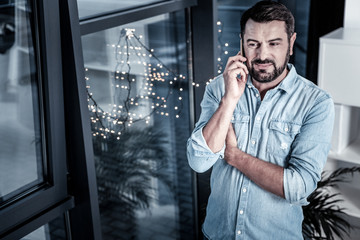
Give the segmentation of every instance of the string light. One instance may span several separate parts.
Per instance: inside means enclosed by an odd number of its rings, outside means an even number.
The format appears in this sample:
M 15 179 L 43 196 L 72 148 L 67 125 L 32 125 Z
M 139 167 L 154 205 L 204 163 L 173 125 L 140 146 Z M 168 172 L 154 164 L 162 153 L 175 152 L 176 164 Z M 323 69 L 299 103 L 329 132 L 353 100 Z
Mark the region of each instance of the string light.
M 172 116 L 169 112 L 163 111 L 169 108 L 166 103 L 170 96 L 174 93 L 173 88 L 178 96 L 174 101 L 178 101 L 178 105 L 174 102 L 176 106 L 172 108 L 176 119 L 180 117 L 183 106 L 181 92 L 185 91 L 181 86 L 183 80 L 186 80 L 186 76 L 182 74 L 176 74 L 169 68 L 154 54 L 155 50 L 147 47 L 139 40 L 144 37 L 135 35 L 135 29 L 126 28 L 120 31 L 119 39 L 117 44 L 107 44 L 106 46 L 114 49 L 115 59 L 117 63 L 113 73 L 112 85 L 114 89 L 111 96 L 114 100 L 120 102 L 110 106 L 110 110 L 106 111 L 97 103 L 96 98 L 89 90 L 91 87 L 91 82 L 88 76 L 85 77 L 87 84 L 89 111 L 92 115 L 90 119 L 94 129 L 93 136 L 96 137 L 100 136 L 106 139 L 111 135 L 116 135 L 116 139 L 120 141 L 120 136 L 125 129 L 140 121 L 144 121 L 146 125 L 150 124 L 151 116 L 155 114 L 166 117 Z M 145 71 L 139 75 L 137 72 L 137 77 L 132 76 L 132 65 L 142 66 Z M 226 55 L 230 53 L 223 48 L 229 47 L 229 43 L 221 44 L 220 38 L 218 49 Z M 220 53 L 217 62 L 218 73 L 222 72 L 223 60 Z M 221 21 L 217 21 L 218 36 L 221 37 L 223 25 Z M 147 113 L 141 114 L 136 114 L 137 111 L 141 111 L 151 103 Z M 159 91 L 155 89 L 167 87 L 162 83 L 168 83 L 166 93 Z M 193 82 L 192 86 L 198 88 L 201 84 Z M 89 75 L 89 68 L 85 68 L 85 73 Z M 209 79 L 206 83 L 207 86 L 213 79 Z M 132 92 L 136 92 L 134 96 Z M 125 100 L 122 96 L 126 96 Z M 160 112 L 159 109 L 164 109 Z
M 150 124 L 151 116 L 155 114 L 165 117 L 170 117 L 171 113 L 167 111 L 169 98 L 174 94 L 179 95 L 171 101 L 177 106 L 173 108 L 175 118 L 179 118 L 183 107 L 181 92 L 183 92 L 182 81 L 187 79 L 184 74 L 177 74 L 164 64 L 155 54 L 155 50 L 147 47 L 139 40 L 144 37 L 135 35 L 135 29 L 126 28 L 121 30 L 117 44 L 107 44 L 106 46 L 112 48 L 115 55 L 116 66 L 112 74 L 112 81 L 111 85 L 113 89 L 111 94 L 114 104 L 107 105 L 109 110 L 106 110 L 99 105 L 96 99 L 97 95 L 88 91 L 88 98 L 90 118 L 92 125 L 94 138 L 99 136 L 105 139 L 112 135 L 116 135 L 116 139 L 120 140 L 121 133 L 137 122 L 143 121 L 147 124 Z M 87 86 L 86 89 L 89 90 L 91 86 L 91 80 L 88 75 L 92 73 L 89 68 L 85 68 Z M 144 72 L 139 74 L 137 66 L 136 78 L 132 70 L 135 66 L 134 65 L 142 66 Z M 150 109 L 147 107 L 150 103 Z

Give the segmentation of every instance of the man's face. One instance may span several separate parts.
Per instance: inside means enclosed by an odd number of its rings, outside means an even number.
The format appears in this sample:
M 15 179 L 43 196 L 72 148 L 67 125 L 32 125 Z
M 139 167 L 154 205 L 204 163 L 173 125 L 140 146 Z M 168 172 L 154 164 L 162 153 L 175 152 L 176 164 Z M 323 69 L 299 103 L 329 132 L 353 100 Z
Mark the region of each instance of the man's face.
M 247 65 L 249 72 L 253 79 L 261 83 L 271 82 L 279 78 L 282 79 L 287 75 L 285 69 L 289 60 L 290 56 L 293 52 L 293 45 L 297 35 L 294 33 L 289 42 L 285 27 L 285 22 L 281 21 L 273 21 L 266 23 L 259 23 L 250 19 L 246 22 L 244 37 L 244 51 L 247 58 Z

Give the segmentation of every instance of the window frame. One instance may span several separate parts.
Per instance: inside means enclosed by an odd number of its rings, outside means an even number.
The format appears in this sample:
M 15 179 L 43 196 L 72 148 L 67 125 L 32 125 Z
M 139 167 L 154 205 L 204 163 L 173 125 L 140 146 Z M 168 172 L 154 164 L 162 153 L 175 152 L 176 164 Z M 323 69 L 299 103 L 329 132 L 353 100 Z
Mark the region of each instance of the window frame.
M 81 35 L 84 35 L 104 30 L 118 26 L 141 20 L 163 14 L 176 11 L 183 10 L 189 7 L 195 6 L 197 4 L 197 0 L 168 0 L 170 1 L 165 1 L 135 8 L 105 13 L 90 17 L 86 17 L 80 20 L 80 25 Z
M 34 45 L 37 69 L 38 71 L 37 78 L 39 89 L 40 114 L 42 123 L 42 141 L 44 165 L 44 182 L 24 193 L 20 194 L 1 205 L 0 219 L 6 219 L 0 226 L 0 239 L 11 239 L 20 238 L 32 231 L 45 224 L 62 213 L 74 206 L 73 198 L 67 194 L 67 185 L 66 146 L 65 135 L 63 95 L 61 60 L 60 24 L 59 7 L 57 0 L 50 0 L 46 1 L 30 1 L 32 11 L 31 15 L 33 24 L 32 28 L 35 40 Z

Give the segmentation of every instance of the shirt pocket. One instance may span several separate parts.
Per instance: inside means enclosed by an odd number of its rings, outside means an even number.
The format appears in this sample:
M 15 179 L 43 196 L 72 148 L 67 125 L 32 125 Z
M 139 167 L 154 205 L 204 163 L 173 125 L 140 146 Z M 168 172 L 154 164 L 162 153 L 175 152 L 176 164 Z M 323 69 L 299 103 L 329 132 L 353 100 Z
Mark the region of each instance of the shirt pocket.
M 238 148 L 244 151 L 246 149 L 246 145 L 248 141 L 249 128 L 249 124 L 250 116 L 245 114 L 239 113 L 234 113 L 232 118 L 231 121 L 231 122 L 233 125 L 234 130 L 237 137 L 237 140 Z
M 284 158 L 289 155 L 291 149 L 290 149 L 293 141 L 295 137 L 300 131 L 301 125 L 295 123 L 275 120 L 271 120 L 269 124 L 269 134 L 267 146 L 267 150 L 269 154 L 277 156 L 284 157 Z

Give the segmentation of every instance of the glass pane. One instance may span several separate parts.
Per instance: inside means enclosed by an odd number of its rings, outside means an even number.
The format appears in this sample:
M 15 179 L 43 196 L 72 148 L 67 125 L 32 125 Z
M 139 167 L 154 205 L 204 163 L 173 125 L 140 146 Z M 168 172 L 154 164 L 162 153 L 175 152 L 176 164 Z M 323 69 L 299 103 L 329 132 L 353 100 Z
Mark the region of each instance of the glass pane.
M 82 38 L 86 72 L 86 78 L 92 126 L 102 227 L 104 239 L 194 239 L 193 198 L 191 173 L 186 156 L 186 141 L 190 133 L 188 92 L 187 51 L 185 23 L 185 17 L 182 13 L 167 14 L 92 34 L 86 35 Z
M 17 1 L 13 4 L 2 3 L 0 9 L 0 93 L 0 107 L 2 110 L 0 121 L 0 199 L 0 203 L 30 188 L 43 181 L 43 176 L 39 104 L 38 96 L 37 77 L 37 71 L 35 63 L 33 36 L 30 16 L 31 12 L 28 1 Z
M 62 240 L 67 239 L 65 220 L 65 219 L 63 215 L 59 217 L 46 224 L 35 230 L 21 239 L 22 240 Z
M 112 11 L 117 10 L 115 11 L 120 11 L 137 7 L 164 1 L 165 0 L 120 0 L 122 1 L 116 0 L 105 0 L 101 1 L 97 0 L 77 0 L 78 4 L 79 18 L 81 19 L 87 17 L 89 17 L 94 15 L 105 14 Z

